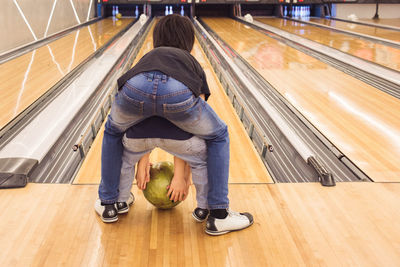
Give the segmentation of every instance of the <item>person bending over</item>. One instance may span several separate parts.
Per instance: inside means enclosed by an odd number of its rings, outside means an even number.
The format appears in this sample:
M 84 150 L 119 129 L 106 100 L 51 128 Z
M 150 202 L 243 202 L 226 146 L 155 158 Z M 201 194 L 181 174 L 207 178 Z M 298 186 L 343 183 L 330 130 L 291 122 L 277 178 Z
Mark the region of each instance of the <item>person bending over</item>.
M 227 126 L 207 103 L 199 97 L 203 92 L 207 100 L 210 94 L 205 74 L 199 63 L 190 53 L 194 44 L 194 27 L 188 18 L 177 15 L 169 15 L 161 19 L 154 28 L 153 37 L 154 49 L 142 57 L 138 63 L 118 80 L 119 91 L 112 105 L 110 114 L 106 123 L 102 147 L 101 180 L 99 188 L 99 196 L 102 205 L 114 205 L 118 199 L 119 180 L 123 153 L 122 137 L 128 128 L 150 117 L 158 116 L 166 119 L 181 129 L 205 140 L 207 148 L 208 190 L 207 200 L 210 211 L 206 226 L 209 232 L 222 233 L 227 229 L 235 228 L 242 229 L 244 221 L 249 227 L 253 222 L 253 217 L 248 213 L 239 213 L 229 210 L 228 187 L 229 165 L 229 138 Z

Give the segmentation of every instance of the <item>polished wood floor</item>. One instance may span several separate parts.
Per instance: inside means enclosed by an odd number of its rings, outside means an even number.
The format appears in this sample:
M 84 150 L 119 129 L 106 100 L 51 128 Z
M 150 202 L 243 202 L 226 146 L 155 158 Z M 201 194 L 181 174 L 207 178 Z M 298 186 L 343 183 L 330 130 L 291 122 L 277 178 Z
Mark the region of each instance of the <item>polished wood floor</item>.
M 400 181 L 400 166 L 399 162 L 400 154 L 400 100 L 391 96 L 307 55 L 274 40 L 261 33 L 234 20 L 226 18 L 202 18 L 206 23 L 223 39 L 246 60 L 319 130 L 340 150 L 353 162 L 375 181 Z
M 211 95 L 208 101 L 220 117 L 228 124 L 231 146 L 230 183 L 239 183 L 244 181 L 254 183 L 272 183 L 273 181 L 259 157 L 252 144 L 243 126 L 224 92 L 222 87 L 212 69 L 212 68 L 200 46 L 196 41 L 194 48 L 192 53 L 201 64 L 206 73 L 208 85 L 211 91 Z M 101 174 L 100 169 L 101 145 L 104 130 L 103 126 L 95 140 L 90 151 L 81 168 L 74 183 L 99 183 Z M 173 161 L 172 156 L 161 150 L 157 149 L 152 154 L 151 160 L 155 162 L 167 160 Z M 150 33 L 147 37 L 134 63 L 146 53 L 152 49 L 152 34 Z
M 309 21 L 321 24 L 335 28 L 349 31 L 368 35 L 397 42 L 400 42 L 400 35 L 398 31 L 387 29 L 364 25 L 336 20 L 333 20 L 321 18 L 310 18 Z
M 322 28 L 290 20 L 275 18 L 257 18 L 257 20 L 263 23 L 300 36 L 324 45 L 363 59 L 386 67 L 395 70 L 400 71 L 400 50 L 393 47 L 366 40 L 356 38 L 353 36 L 324 28 Z M 392 35 L 400 35 L 400 32 L 393 31 Z
M 195 191 L 193 187 L 187 200 L 171 210 L 163 211 L 154 209 L 134 187 L 135 202 L 128 214 L 121 216 L 119 222 L 105 225 L 93 211 L 93 201 L 97 195 L 97 185 L 30 184 L 25 188 L 0 191 L 0 247 L 0 266 L 141 266 L 252 266 L 256 267 L 275 266 L 400 266 L 400 228 L 397 223 L 400 219 L 398 204 L 400 200 L 400 183 L 341 183 L 333 188 L 327 188 L 315 183 L 297 184 L 250 184 L 230 185 L 232 209 L 251 212 L 255 219 L 254 225 L 247 229 L 217 237 L 209 236 L 203 232 L 204 224 L 195 222 L 190 215 L 195 205 Z
M 134 19 L 125 19 L 114 21 L 111 19 L 105 19 L 72 32 L 65 36 L 33 51 L 0 65 L 0 98 L 2 102 L 0 109 L 0 130 L 11 121 L 21 112 L 33 103 L 53 86 L 67 74 L 110 39 L 127 26 Z
M 379 24 L 391 26 L 398 27 L 400 28 L 400 18 L 396 18 L 398 19 L 376 19 L 378 20 L 370 19 L 359 19 L 360 22 L 364 22 L 371 23 Z

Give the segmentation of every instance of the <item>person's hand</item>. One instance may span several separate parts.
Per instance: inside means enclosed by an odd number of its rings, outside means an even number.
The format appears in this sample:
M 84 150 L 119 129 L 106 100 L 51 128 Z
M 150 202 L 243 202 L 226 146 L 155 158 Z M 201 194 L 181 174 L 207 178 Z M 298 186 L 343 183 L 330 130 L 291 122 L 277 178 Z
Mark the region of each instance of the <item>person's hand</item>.
M 187 184 L 185 180 L 181 178 L 177 178 L 175 175 L 172 180 L 170 185 L 166 188 L 168 189 L 167 196 L 169 196 L 170 200 L 175 202 L 177 201 L 181 201 L 185 200 L 188 194 L 188 189 Z
M 138 188 L 142 190 L 144 190 L 146 187 L 147 182 L 151 181 L 150 180 L 150 172 L 151 164 L 149 160 L 149 154 L 144 155 L 139 161 L 137 165 L 136 179 Z

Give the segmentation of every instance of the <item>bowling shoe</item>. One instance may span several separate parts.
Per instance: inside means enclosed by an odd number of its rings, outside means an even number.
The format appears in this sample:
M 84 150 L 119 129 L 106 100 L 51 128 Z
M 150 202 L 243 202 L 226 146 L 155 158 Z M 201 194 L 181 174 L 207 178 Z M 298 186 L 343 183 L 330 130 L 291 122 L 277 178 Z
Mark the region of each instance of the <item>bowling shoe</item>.
M 100 199 L 97 199 L 95 203 L 95 210 L 100 217 L 103 222 L 108 223 L 114 222 L 118 220 L 118 213 L 115 204 L 111 204 L 101 205 L 101 203 Z
M 249 213 L 239 213 L 234 211 L 228 210 L 228 214 L 226 218 L 222 219 L 215 218 L 210 215 L 207 220 L 205 232 L 210 235 L 220 235 L 225 234 L 230 232 L 244 229 L 252 225 L 254 221 L 253 216 Z
M 133 204 L 135 202 L 135 198 L 132 192 L 131 191 L 128 201 L 124 202 L 116 202 L 116 206 L 118 213 L 119 214 L 123 214 L 128 212 L 129 210 L 129 206 Z
M 206 220 L 209 214 L 209 210 L 207 209 L 203 209 L 198 207 L 193 211 L 192 215 L 194 219 L 198 222 L 202 222 Z

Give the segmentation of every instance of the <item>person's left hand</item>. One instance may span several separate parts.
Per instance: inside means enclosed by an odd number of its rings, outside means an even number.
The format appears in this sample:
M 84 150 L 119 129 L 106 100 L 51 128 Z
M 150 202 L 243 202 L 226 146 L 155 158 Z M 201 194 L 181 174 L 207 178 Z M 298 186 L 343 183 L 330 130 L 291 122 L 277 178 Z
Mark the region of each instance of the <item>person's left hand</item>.
M 178 201 L 182 201 L 186 199 L 188 192 L 188 188 L 186 183 L 184 179 L 181 179 L 177 178 L 174 176 L 172 180 L 170 185 L 166 188 L 168 189 L 167 195 L 169 196 L 170 200 L 175 202 Z

